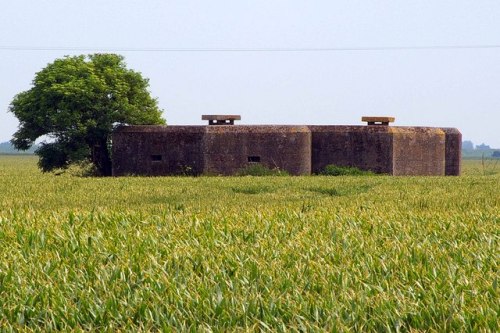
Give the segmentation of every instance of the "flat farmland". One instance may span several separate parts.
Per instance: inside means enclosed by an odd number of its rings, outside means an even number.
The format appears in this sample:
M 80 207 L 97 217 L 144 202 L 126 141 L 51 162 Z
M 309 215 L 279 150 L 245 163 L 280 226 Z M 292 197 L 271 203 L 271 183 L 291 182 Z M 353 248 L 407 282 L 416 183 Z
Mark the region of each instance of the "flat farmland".
M 465 161 L 462 177 L 318 176 L 294 177 L 155 177 L 88 178 L 71 175 L 42 174 L 36 167 L 36 158 L 28 156 L 0 156 L 0 326 L 2 330 L 45 331 L 59 330 L 118 331 L 405 331 L 498 331 L 499 314 L 500 166 L 493 161 Z

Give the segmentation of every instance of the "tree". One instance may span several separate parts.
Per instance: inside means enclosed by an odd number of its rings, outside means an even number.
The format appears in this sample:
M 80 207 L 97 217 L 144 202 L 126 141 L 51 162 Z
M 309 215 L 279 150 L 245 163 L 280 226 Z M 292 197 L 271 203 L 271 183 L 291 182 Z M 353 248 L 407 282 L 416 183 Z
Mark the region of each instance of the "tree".
M 462 149 L 465 150 L 474 150 L 474 145 L 472 141 L 467 140 L 462 142 Z
M 488 150 L 492 148 L 490 146 L 485 144 L 486 143 L 482 143 L 482 144 L 476 146 L 476 149 L 479 150 Z
M 164 124 L 156 99 L 152 98 L 148 90 L 149 82 L 139 73 L 126 68 L 123 57 L 115 54 L 94 54 L 86 56 L 73 56 L 55 60 L 35 75 L 32 88 L 15 96 L 8 110 L 18 118 L 20 124 L 11 141 L 16 148 L 22 150 L 29 149 L 39 137 L 49 137 L 48 141 L 43 142 L 36 151 L 39 156 L 39 166 L 44 172 L 67 167 L 73 163 L 88 160 L 93 163 L 100 175 L 111 176 L 110 135 L 116 126 L 122 124 Z

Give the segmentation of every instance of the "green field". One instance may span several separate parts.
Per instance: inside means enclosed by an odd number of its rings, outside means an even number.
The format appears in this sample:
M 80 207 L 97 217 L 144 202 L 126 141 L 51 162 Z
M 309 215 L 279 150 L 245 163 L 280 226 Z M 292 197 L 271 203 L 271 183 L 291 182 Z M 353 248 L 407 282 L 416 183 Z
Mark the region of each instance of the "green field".
M 387 176 L 341 177 L 312 176 L 302 177 L 165 177 L 86 178 L 67 175 L 41 174 L 36 168 L 36 158 L 27 156 L 0 156 L 0 330 L 71 330 L 118 331 L 181 330 L 200 331 L 499 331 L 500 166 L 491 161 L 464 161 L 464 177 L 391 177 Z

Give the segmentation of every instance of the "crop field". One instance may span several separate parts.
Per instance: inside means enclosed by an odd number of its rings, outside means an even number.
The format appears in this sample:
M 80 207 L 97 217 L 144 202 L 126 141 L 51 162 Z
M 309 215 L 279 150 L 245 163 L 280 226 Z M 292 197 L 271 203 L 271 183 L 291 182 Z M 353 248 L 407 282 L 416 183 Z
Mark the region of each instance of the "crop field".
M 124 331 L 322 331 L 432 332 L 461 331 L 495 332 L 499 330 L 500 194 L 500 166 L 491 161 L 464 161 L 464 175 L 460 177 L 320 176 L 292 177 L 158 177 L 88 178 L 71 175 L 41 174 L 36 167 L 36 158 L 27 156 L 0 156 L 0 330 L 5 331 L 51 331 L 55 330 Z

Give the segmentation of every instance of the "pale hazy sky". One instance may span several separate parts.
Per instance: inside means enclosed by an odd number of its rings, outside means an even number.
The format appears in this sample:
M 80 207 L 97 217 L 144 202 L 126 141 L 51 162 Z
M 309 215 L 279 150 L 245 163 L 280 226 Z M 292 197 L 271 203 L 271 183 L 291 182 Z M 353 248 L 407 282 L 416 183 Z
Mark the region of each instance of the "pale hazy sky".
M 181 0 L 177 1 L 157 0 L 3 0 L 0 12 L 0 142 L 9 140 L 17 127 L 17 121 L 7 110 L 10 102 L 17 93 L 29 89 L 35 74 L 50 62 L 65 55 L 85 54 L 115 49 L 221 49 L 336 48 L 500 45 L 500 1 L 472 0 L 315 1 L 273 0 Z M 500 47 L 475 49 L 365 50 L 314 52 L 172 52 L 120 51 L 129 67 L 149 78 L 152 94 L 157 97 L 169 124 L 202 124 L 201 114 L 242 114 L 241 124 L 359 124 L 362 115 L 388 115 L 397 117 L 395 125 L 435 126 L 458 127 L 466 139 L 500 148 Z M 55 50 L 58 48 L 75 48 L 79 50 Z M 25 50 L 39 48 L 49 50 Z

